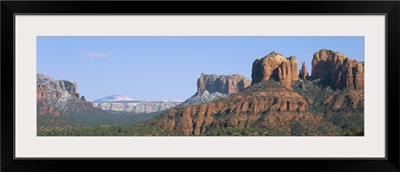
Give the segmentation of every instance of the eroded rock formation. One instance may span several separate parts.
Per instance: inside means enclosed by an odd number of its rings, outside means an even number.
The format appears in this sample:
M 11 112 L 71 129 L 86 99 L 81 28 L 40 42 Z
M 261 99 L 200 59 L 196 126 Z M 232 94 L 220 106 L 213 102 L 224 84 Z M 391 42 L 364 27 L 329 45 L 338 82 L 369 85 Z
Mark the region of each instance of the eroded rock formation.
M 299 78 L 303 80 L 306 80 L 309 76 L 309 74 L 307 70 L 305 62 L 302 62 L 302 66 L 300 71 L 299 69 Z
M 322 49 L 314 54 L 312 62 L 312 73 L 311 77 L 314 79 L 321 79 L 323 86 L 330 86 L 336 89 L 343 89 L 347 88 L 349 89 L 364 90 L 364 72 L 363 65 L 355 60 L 352 60 L 348 57 L 341 53 L 326 49 Z
M 272 79 L 276 81 L 281 85 L 291 90 L 292 90 L 292 81 L 295 81 L 299 79 L 298 74 L 298 70 L 296 57 L 292 56 L 288 58 L 283 57 L 282 55 L 276 52 L 272 52 L 264 57 L 260 59 L 256 59 L 253 63 L 252 72 L 252 85 L 261 81 L 266 81 Z

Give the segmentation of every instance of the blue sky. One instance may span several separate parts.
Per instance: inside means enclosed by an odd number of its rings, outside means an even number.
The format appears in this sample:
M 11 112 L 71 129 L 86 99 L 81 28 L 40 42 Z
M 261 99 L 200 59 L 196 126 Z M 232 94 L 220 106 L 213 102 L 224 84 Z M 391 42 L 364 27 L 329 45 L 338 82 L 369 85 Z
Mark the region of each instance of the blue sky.
M 184 100 L 195 94 L 197 79 L 201 73 L 224 75 L 241 74 L 251 80 L 251 68 L 254 60 L 260 58 L 273 51 L 277 51 L 285 57 L 296 56 L 300 68 L 301 62 L 305 61 L 310 74 L 311 72 L 311 62 L 313 54 L 323 48 L 341 52 L 351 58 L 360 61 L 364 60 L 364 37 L 358 37 L 223 37 L 86 37 L 61 36 L 57 37 L 37 37 L 37 72 L 50 76 L 58 80 L 62 79 L 75 81 L 78 85 L 78 92 L 90 101 L 114 94 L 126 95 L 138 100 Z

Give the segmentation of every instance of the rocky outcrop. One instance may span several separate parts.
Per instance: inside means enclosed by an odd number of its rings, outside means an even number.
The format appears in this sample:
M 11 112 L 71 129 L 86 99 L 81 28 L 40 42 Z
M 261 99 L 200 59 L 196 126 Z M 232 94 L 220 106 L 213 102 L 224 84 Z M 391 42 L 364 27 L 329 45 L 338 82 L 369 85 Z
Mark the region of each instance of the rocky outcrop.
M 263 114 L 274 112 L 284 113 L 288 112 L 299 113 L 304 112 L 308 109 L 308 105 L 305 99 L 298 94 L 279 85 L 274 81 L 264 81 L 255 84 L 240 92 L 210 103 L 171 109 L 162 115 L 139 124 L 139 126 L 153 126 L 160 127 L 164 129 L 182 132 L 186 135 L 198 135 L 205 132 L 210 129 L 215 129 L 227 127 L 244 128 L 253 127 L 260 124 L 256 122 L 265 120 L 268 116 Z
M 202 73 L 200 77 L 197 81 L 197 87 L 198 92 L 184 102 L 180 101 L 126 101 L 131 98 L 125 96 L 117 95 L 113 95 L 96 100 L 93 104 L 94 107 L 102 109 L 108 111 L 119 111 L 137 113 L 150 113 L 162 111 L 167 110 L 171 108 L 178 107 L 182 107 L 190 105 L 195 105 L 203 103 L 206 103 L 227 97 L 230 93 L 236 93 L 248 87 L 251 83 L 247 78 L 241 75 L 236 74 L 232 75 L 224 75 L 206 74 Z
M 307 70 L 305 62 L 302 62 L 302 66 L 300 71 L 299 69 L 299 78 L 303 80 L 306 80 L 309 76 L 309 74 Z
M 238 74 L 230 75 L 226 75 L 206 74 L 202 73 L 200 77 L 197 81 L 197 92 L 191 97 L 178 106 L 176 107 L 182 107 L 190 105 L 196 105 L 210 102 L 215 101 L 222 98 L 226 98 L 229 94 L 236 93 L 243 90 L 252 84 L 251 83 L 250 80 L 243 76 Z
M 232 75 L 224 75 L 206 74 L 202 73 L 200 77 L 197 81 L 197 92 L 200 93 L 204 92 L 206 90 L 211 93 L 218 92 L 223 94 L 227 94 L 236 93 L 251 85 L 251 82 L 245 77 L 241 75 L 236 74 Z
M 252 84 L 259 83 L 257 82 L 266 81 L 272 79 L 276 81 L 281 85 L 291 90 L 292 90 L 292 82 L 299 80 L 298 73 L 298 69 L 296 57 L 292 56 L 288 58 L 283 57 L 282 55 L 276 52 L 272 52 L 264 57 L 260 59 L 256 59 L 253 63 L 252 70 Z
M 166 102 L 162 101 L 149 101 L 145 102 L 137 101 L 131 102 L 133 101 L 122 101 L 118 102 L 103 102 L 99 103 L 95 102 L 93 104 L 94 107 L 109 111 L 130 112 L 135 114 L 146 113 L 150 113 L 162 111 L 172 108 L 182 103 L 181 101 L 176 101 L 172 102 L 170 101 Z
M 326 49 L 322 49 L 314 54 L 312 62 L 312 73 L 311 77 L 314 79 L 321 79 L 322 86 L 330 86 L 335 89 L 344 89 L 349 88 L 347 89 L 364 90 L 364 73 L 363 64 L 359 63 L 355 60 L 352 60 L 348 57 L 341 53 Z
M 299 80 L 298 73 L 298 64 L 297 60 L 295 56 L 290 56 L 288 59 L 291 65 L 291 71 L 292 71 L 291 75 L 291 79 L 292 81 L 296 81 Z
M 359 90 L 364 90 L 364 65 L 360 63 L 358 63 L 353 67 L 352 71 L 353 73 L 353 77 L 354 89 Z M 348 82 L 351 83 L 351 80 Z M 350 79 L 352 78 L 350 77 L 349 77 Z
M 55 80 L 48 76 L 41 74 L 37 74 L 37 113 L 41 115 L 55 115 L 53 116 L 67 115 L 71 113 L 76 113 L 87 110 L 95 110 L 91 102 L 87 102 L 84 96 L 80 97 L 79 93 L 77 93 L 77 85 L 75 82 L 66 80 Z

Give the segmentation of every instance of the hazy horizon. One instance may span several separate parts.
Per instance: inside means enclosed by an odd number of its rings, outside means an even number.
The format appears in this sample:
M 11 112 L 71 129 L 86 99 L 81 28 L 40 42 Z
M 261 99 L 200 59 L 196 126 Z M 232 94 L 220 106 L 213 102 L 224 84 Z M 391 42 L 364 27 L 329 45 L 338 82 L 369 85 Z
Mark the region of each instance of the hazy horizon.
M 59 36 L 39 36 L 37 40 L 37 72 L 51 77 L 57 80 L 71 80 L 76 82 L 78 86 L 78 92 L 90 101 L 115 94 L 129 96 L 136 100 L 184 100 L 196 93 L 197 81 L 201 73 L 223 75 L 241 74 L 251 80 L 251 68 L 254 60 L 263 57 L 273 51 L 280 53 L 285 57 L 296 56 L 300 70 L 302 62 L 306 62 L 308 72 L 311 74 L 311 62 L 313 54 L 321 49 L 330 49 L 344 54 L 352 59 L 359 61 L 364 61 L 364 36 L 344 37 L 289 37 L 268 36 L 252 37 L 247 36 L 239 37 L 235 36 L 213 37 L 197 37 L 193 36 L 165 37 L 157 36 L 153 37 L 137 36 L 117 37 L 111 36 L 103 37 Z

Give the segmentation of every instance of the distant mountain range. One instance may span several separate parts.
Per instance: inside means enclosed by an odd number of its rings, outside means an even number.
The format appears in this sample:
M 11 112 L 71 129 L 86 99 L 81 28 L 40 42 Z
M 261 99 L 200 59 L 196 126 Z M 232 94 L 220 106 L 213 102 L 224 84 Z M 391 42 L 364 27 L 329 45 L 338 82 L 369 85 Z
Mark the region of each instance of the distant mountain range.
M 97 99 L 92 102 L 97 103 L 112 103 L 117 102 L 121 103 L 126 102 L 134 103 L 145 102 L 184 102 L 180 100 L 136 100 L 128 96 L 121 95 L 115 94 L 114 94 L 112 95 L 98 99 Z
M 130 97 L 122 95 L 114 94 L 112 95 L 98 99 L 94 100 L 93 102 L 97 103 L 110 102 L 126 101 L 133 101 L 134 99 Z
M 155 101 L 143 100 L 134 100 L 130 97 L 116 94 L 99 99 L 95 100 L 93 104 L 96 108 L 98 108 L 109 111 L 118 111 L 138 113 L 150 113 L 162 111 L 175 107 L 181 107 L 211 102 L 219 99 L 227 97 L 229 94 L 236 93 L 242 90 L 251 85 L 251 81 L 245 77 L 241 75 L 236 74 L 232 75 L 226 75 L 206 74 L 202 73 L 197 81 L 197 92 L 191 97 L 184 101 L 174 100 L 159 100 Z
M 114 94 L 115 95 L 112 95 L 95 100 L 93 104 L 94 107 L 109 111 L 128 112 L 136 114 L 143 113 L 152 113 L 166 110 L 174 107 L 182 103 L 182 101 L 176 100 L 178 101 L 172 100 L 158 100 L 154 101 L 148 100 L 135 100 L 132 98 L 127 96 Z
M 109 102 L 93 103 L 93 106 L 107 111 L 132 112 L 131 113 L 137 114 L 142 113 L 150 113 L 157 112 L 169 109 L 174 107 L 182 103 L 182 101 L 173 102 L 167 101 L 169 102 L 163 101 L 112 101 L 114 102 Z

